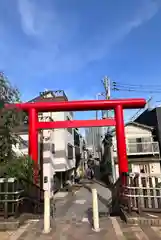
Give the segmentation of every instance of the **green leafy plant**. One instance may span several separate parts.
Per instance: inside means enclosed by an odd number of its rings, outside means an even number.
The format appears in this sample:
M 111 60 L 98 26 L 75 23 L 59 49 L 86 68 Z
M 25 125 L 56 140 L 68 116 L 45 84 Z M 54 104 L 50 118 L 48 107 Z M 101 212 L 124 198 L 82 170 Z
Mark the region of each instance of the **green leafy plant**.
M 16 158 L 16 156 L 13 150 L 13 146 L 14 144 L 15 146 L 18 141 L 18 137 L 15 133 L 14 128 L 15 130 L 15 127 L 19 126 L 25 117 L 25 113 L 19 110 L 14 108 L 10 109 L 3 107 L 7 103 L 13 103 L 20 102 L 20 94 L 17 88 L 13 87 L 9 81 L 2 72 L 1 74 L 0 72 L 0 163 L 6 163 L 9 161 L 11 161 Z
M 4 176 L 10 177 L 14 177 L 18 179 L 25 179 L 31 182 L 33 181 L 34 169 L 34 163 L 32 159 L 28 156 L 23 155 L 16 158 L 12 161 L 8 162 L 5 166 L 3 173 Z

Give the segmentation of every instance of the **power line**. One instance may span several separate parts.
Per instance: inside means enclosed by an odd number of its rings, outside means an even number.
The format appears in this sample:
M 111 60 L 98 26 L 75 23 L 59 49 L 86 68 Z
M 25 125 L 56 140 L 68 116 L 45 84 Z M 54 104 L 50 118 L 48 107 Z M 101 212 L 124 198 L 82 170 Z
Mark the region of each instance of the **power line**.
M 141 88 L 145 90 L 150 90 L 157 91 L 155 90 L 159 91 L 157 90 L 161 91 L 161 86 L 160 88 L 158 87 L 154 87 L 140 86 L 141 85 L 135 86 L 126 86 L 118 84 L 113 86 L 114 87 L 127 89 L 131 88 L 129 89 L 133 89 L 136 90 Z
M 161 85 L 159 86 L 158 84 L 158 86 L 154 85 L 142 85 L 132 84 L 128 84 L 124 83 L 120 84 L 115 81 L 113 81 L 112 84 L 112 90 L 117 91 L 135 92 L 149 93 L 160 94 L 161 94 Z M 160 87 L 160 90 L 159 88 Z
M 151 90 L 141 90 L 126 88 L 128 89 L 124 88 L 114 87 L 116 88 L 112 88 L 113 91 L 117 91 L 132 92 L 137 92 L 146 93 L 157 94 L 161 94 L 161 90 L 159 91 L 155 90 L 157 91 Z
M 161 85 L 157 85 L 149 84 L 150 85 L 146 84 L 145 85 L 143 84 L 137 84 L 125 83 L 113 81 L 112 84 L 113 86 L 118 85 L 116 86 L 120 86 L 135 87 L 141 87 L 156 88 L 161 88 Z
M 134 114 L 130 119 L 130 121 L 134 121 L 142 112 L 144 112 L 145 109 L 140 109 L 135 113 Z M 148 110 L 150 108 L 150 104 L 153 98 L 151 97 L 147 100 L 145 108 L 146 107 Z
M 157 94 L 161 94 L 161 85 L 149 85 L 135 84 L 119 83 L 115 81 L 113 81 L 112 84 L 113 87 L 112 90 L 117 91 L 135 92 L 148 93 L 153 94 L 151 93 Z M 139 115 L 140 115 L 143 110 L 141 109 L 138 110 L 138 111 L 134 113 L 134 114 L 130 119 L 130 121 L 134 121 L 138 116 Z M 152 99 L 152 96 L 147 102 L 146 106 L 148 110 L 150 107 L 150 103 Z
M 110 99 L 110 89 L 111 91 L 110 84 L 110 79 L 106 76 L 105 76 L 102 81 L 104 87 L 105 93 L 105 99 L 108 100 Z M 104 117 L 108 118 L 108 111 L 103 111 L 102 114 L 103 119 Z

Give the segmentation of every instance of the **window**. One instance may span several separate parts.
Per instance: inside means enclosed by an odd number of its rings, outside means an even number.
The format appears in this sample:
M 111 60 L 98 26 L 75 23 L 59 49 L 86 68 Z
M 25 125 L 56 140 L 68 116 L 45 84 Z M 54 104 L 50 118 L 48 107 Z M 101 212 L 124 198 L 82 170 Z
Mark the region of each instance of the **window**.
M 52 144 L 52 149 L 51 150 L 52 154 L 55 154 L 55 144 Z
M 70 144 L 67 145 L 67 150 L 68 152 L 67 153 L 68 159 L 73 159 L 73 146 Z
M 151 137 L 143 137 L 145 138 L 139 137 L 141 138 L 130 138 L 128 139 L 128 143 L 142 143 L 149 142 L 150 144 L 151 140 Z
M 72 128 L 67 128 L 68 131 L 71 135 L 72 133 Z M 67 115 L 67 119 L 66 117 L 67 121 L 70 121 L 70 119 Z
M 80 146 L 80 136 L 76 130 L 75 128 L 74 131 L 74 145 L 76 146 Z
M 150 168 L 149 164 L 145 164 L 145 165 L 140 164 L 139 166 L 141 174 L 142 173 L 144 173 L 149 174 L 150 172 Z

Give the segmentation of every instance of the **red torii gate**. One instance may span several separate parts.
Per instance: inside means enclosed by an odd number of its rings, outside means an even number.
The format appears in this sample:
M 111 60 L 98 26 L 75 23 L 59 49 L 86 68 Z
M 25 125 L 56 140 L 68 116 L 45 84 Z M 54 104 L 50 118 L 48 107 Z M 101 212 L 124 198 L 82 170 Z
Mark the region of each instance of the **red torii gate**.
M 89 127 L 112 126 L 116 126 L 117 144 L 117 149 L 119 169 L 119 173 L 128 172 L 128 163 L 126 153 L 126 145 L 124 127 L 124 122 L 123 109 L 143 108 L 146 104 L 146 100 L 141 98 L 131 99 L 107 100 L 92 100 L 76 101 L 54 102 L 41 102 L 25 103 L 7 104 L 6 107 L 11 108 L 15 107 L 24 111 L 27 111 L 29 115 L 29 155 L 37 165 L 38 163 L 38 130 L 41 129 L 64 128 Z M 38 122 L 38 112 L 47 112 L 54 111 L 52 112 L 69 111 L 76 111 L 111 110 L 113 109 L 115 113 L 115 119 L 91 120 L 81 120 L 44 122 Z

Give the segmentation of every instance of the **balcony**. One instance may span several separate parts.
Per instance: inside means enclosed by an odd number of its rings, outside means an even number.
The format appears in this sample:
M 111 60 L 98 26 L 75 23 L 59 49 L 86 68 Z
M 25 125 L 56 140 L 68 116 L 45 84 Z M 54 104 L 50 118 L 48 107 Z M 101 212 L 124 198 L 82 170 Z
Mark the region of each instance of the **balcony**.
M 154 155 L 155 154 L 159 154 L 159 146 L 158 142 L 143 142 L 139 143 L 127 143 L 127 155 L 146 155 L 150 154 Z
M 135 155 L 133 156 L 139 155 L 137 156 L 142 155 L 151 155 L 160 154 L 159 149 L 159 143 L 157 142 L 142 142 L 140 143 L 127 143 L 126 145 L 127 155 L 130 156 Z M 117 150 L 116 143 L 114 143 L 113 146 L 113 154 L 115 158 L 117 155 Z

